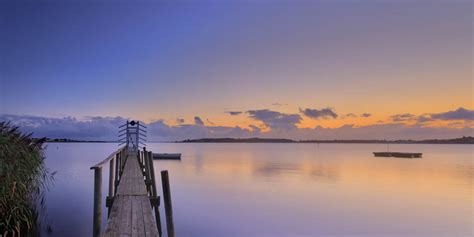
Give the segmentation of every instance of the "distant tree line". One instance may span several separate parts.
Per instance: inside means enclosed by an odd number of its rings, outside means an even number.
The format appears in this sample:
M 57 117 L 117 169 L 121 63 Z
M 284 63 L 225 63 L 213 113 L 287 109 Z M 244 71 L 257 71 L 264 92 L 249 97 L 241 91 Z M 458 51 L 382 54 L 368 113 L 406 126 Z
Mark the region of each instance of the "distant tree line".
M 356 140 L 358 139 L 350 140 L 335 139 L 333 140 L 301 140 L 281 139 L 259 138 L 244 138 L 240 139 L 230 138 L 211 138 L 193 139 L 189 139 L 181 141 L 176 141 L 183 143 L 375 143 L 408 144 L 474 144 L 474 137 L 470 136 L 464 136 L 460 138 L 450 139 L 438 139 L 416 140 Z

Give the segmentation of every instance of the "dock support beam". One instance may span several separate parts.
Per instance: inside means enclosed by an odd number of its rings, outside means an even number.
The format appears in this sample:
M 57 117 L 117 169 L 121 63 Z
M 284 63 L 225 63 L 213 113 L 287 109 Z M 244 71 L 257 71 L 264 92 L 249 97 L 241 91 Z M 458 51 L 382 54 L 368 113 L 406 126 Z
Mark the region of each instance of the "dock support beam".
M 159 210 L 159 199 L 156 186 L 155 176 L 153 160 L 153 155 L 151 151 L 148 151 L 148 158 L 150 173 L 152 185 L 151 183 L 151 198 L 155 199 L 156 200 L 154 206 L 155 219 L 157 226 L 159 234 L 159 236 L 162 236 L 162 232 L 160 215 Z
M 113 197 L 114 196 L 114 192 L 115 174 L 115 159 L 111 159 L 110 161 L 109 168 L 109 197 Z
M 114 158 L 110 160 L 109 165 L 109 181 L 108 196 L 106 199 L 106 204 L 108 216 L 110 216 L 110 213 L 111 209 L 115 194 L 115 182 L 116 184 L 115 177 L 115 167 L 116 159 L 114 159 L 119 155 L 116 155 L 115 158 Z
M 163 194 L 165 209 L 166 223 L 167 227 L 168 237 L 175 237 L 174 227 L 173 218 L 172 204 L 171 200 L 171 196 L 169 180 L 168 172 L 169 171 L 165 170 L 161 172 L 162 186 L 163 190 Z
M 101 225 L 102 209 L 101 211 L 102 203 L 102 189 L 101 191 L 102 183 L 102 169 L 101 167 L 97 167 L 95 168 L 94 169 L 94 197 L 93 218 L 93 237 L 97 237 L 100 236 L 101 230 Z
M 114 177 L 115 175 L 114 182 L 114 196 L 115 196 L 118 184 L 119 184 L 120 164 L 119 166 L 120 158 L 120 153 L 117 153 L 115 157 L 115 172 Z

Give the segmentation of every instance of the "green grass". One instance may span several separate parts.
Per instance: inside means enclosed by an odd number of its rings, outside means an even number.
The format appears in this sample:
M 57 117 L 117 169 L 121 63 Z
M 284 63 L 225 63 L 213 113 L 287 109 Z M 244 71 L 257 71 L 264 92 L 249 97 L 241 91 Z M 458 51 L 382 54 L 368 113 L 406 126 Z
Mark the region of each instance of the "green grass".
M 43 151 L 43 145 L 44 139 L 35 139 L 31 138 L 31 134 L 25 134 L 19 131 L 18 128 L 6 122 L 0 122 L 0 235 L 5 236 L 28 236 L 33 235 L 38 230 L 38 226 L 41 218 L 39 217 L 44 206 L 44 191 L 49 183 L 52 179 L 54 174 L 50 174 L 44 164 L 45 157 Z

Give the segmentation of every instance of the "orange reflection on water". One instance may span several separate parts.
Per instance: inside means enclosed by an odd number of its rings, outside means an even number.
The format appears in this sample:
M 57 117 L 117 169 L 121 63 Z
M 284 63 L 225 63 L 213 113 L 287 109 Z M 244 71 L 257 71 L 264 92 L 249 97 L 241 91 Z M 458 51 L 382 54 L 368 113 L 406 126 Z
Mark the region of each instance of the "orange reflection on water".
M 380 150 L 381 145 L 365 144 L 350 145 L 323 144 L 318 147 L 313 144 L 173 144 L 167 145 L 165 152 L 176 152 L 178 148 L 183 154 L 182 162 L 156 161 L 155 167 L 169 169 L 182 200 L 190 198 L 210 198 L 218 201 L 219 205 L 206 200 L 201 201 L 199 205 L 212 205 L 213 209 L 220 210 L 236 218 L 244 225 L 251 215 L 258 219 L 265 218 L 291 232 L 292 228 L 305 229 L 310 233 L 319 233 L 323 228 L 328 228 L 326 234 L 345 234 L 358 233 L 387 234 L 419 233 L 423 236 L 445 235 L 454 233 L 462 236 L 471 231 L 472 221 L 472 182 L 474 167 L 471 158 L 472 146 L 395 145 L 392 149 L 411 151 L 416 150 L 424 153 L 423 159 L 375 158 L 370 152 Z M 284 213 L 286 217 L 274 217 L 278 213 Z M 313 223 L 316 218 L 319 222 Z

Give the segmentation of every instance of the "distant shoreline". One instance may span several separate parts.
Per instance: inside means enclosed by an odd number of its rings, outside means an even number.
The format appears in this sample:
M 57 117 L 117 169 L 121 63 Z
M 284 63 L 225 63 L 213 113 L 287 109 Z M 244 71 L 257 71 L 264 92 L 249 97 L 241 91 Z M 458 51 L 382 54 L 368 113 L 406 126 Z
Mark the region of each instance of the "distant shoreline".
M 179 141 L 172 141 L 150 142 L 148 143 L 290 143 L 299 144 L 310 143 L 317 144 L 321 143 L 332 144 L 474 144 L 474 137 L 468 136 L 469 137 L 464 137 L 452 139 L 438 139 L 416 140 L 336 140 L 302 140 L 280 139 L 254 138 L 246 138 L 242 139 L 230 138 L 210 138 L 194 139 L 190 139 Z M 46 138 L 45 142 L 48 143 L 118 143 L 118 141 L 85 140 L 64 139 L 56 139 Z
M 45 142 L 48 143 L 117 143 L 117 141 L 109 141 L 91 140 L 83 140 L 65 139 L 66 138 L 56 139 L 46 138 Z M 39 138 L 33 138 L 36 139 L 41 139 Z
M 314 144 L 323 143 L 353 144 L 474 144 L 474 137 L 468 136 L 469 137 L 464 137 L 452 139 L 437 139 L 415 140 L 336 140 L 302 140 L 280 139 L 274 139 L 252 138 L 241 139 L 227 138 L 213 138 L 193 139 L 189 139 L 181 141 L 176 141 L 176 143 L 316 143 Z

